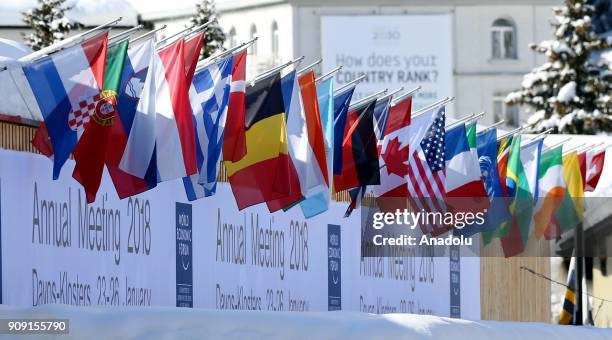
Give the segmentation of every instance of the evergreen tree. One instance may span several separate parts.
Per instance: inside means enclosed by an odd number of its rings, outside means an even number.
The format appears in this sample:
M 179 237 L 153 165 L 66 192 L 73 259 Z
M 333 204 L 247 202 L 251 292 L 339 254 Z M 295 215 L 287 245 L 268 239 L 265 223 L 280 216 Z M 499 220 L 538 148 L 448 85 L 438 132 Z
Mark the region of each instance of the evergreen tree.
M 610 48 L 612 42 L 600 37 L 594 33 L 591 20 L 593 13 L 593 6 L 587 4 L 587 0 L 565 0 L 563 6 L 552 8 L 556 18 L 552 24 L 554 29 L 554 39 L 530 45 L 531 49 L 546 56 L 548 61 L 524 76 L 521 89 L 508 95 L 506 102 L 512 105 L 519 104 L 528 106 L 531 115 L 528 120 L 532 131 L 537 132 L 552 128 L 558 133 L 585 134 L 612 133 L 612 74 L 610 61 L 599 57 L 603 49 Z
M 219 50 L 223 49 L 223 44 L 225 40 L 225 35 L 218 22 L 218 17 L 215 6 L 214 0 L 202 0 L 200 3 L 196 4 L 196 13 L 190 20 L 191 24 L 198 26 L 210 21 L 212 21 L 204 30 L 205 34 L 204 45 L 201 54 L 201 59 L 207 58 Z
M 38 0 L 39 6 L 22 13 L 24 23 L 32 27 L 33 32 L 26 34 L 22 33 L 26 44 L 36 51 L 65 39 L 72 26 L 69 21 L 64 15 L 66 11 L 71 7 L 64 6 L 65 0 Z

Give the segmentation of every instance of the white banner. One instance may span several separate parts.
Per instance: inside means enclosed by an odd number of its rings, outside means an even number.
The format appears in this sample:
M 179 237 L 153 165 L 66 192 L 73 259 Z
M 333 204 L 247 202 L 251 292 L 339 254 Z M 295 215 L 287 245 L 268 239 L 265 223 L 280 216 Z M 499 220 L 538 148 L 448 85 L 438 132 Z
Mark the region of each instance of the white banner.
M 450 14 L 425 14 L 421 15 L 385 15 L 321 16 L 321 44 L 324 73 L 340 65 L 344 66 L 335 77 L 338 86 L 348 83 L 363 73 L 367 78 L 356 88 L 354 98 L 358 99 L 386 88 L 390 91 L 403 86 L 406 91 L 421 85 L 421 89 L 414 97 L 414 108 L 419 108 L 453 94 L 452 19 Z M 452 104 L 446 114 L 453 116 Z
M 271 214 L 263 204 L 238 212 L 229 184 L 220 182 L 216 196 L 188 204 L 181 181 L 161 183 L 157 188 L 131 198 L 119 200 L 106 172 L 96 202 L 90 205 L 85 204 L 83 191 L 71 175 L 74 163 L 68 160 L 58 181 L 51 181 L 51 163 L 42 156 L 2 150 L 0 154 L 0 188 L 1 284 L 3 304 L 25 306 L 58 303 L 77 305 L 138 305 L 179 306 L 218 309 L 274 310 L 293 311 L 352 310 L 374 313 L 407 312 L 480 319 L 480 266 L 477 258 L 451 260 L 416 252 L 400 258 L 361 258 L 359 210 L 349 218 L 342 217 L 347 203 L 333 202 L 330 211 L 310 219 L 304 218 L 299 207 Z

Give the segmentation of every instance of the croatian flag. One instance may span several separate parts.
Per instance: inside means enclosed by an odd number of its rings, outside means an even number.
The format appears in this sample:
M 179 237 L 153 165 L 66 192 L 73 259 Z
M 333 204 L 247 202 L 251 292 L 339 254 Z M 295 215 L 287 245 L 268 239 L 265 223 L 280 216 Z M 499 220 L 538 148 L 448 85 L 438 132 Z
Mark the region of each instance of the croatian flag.
M 191 79 L 186 73 L 184 52 L 185 43 L 182 39 L 155 53 L 144 84 L 144 88 L 138 105 L 126 147 L 120 165 L 121 169 L 140 178 L 145 178 L 151 161 L 156 157 L 158 176 L 158 181 L 162 181 L 185 177 L 197 173 L 197 167 L 195 151 L 195 140 L 192 115 L 189 103 L 188 91 L 186 79 Z
M 218 171 L 221 156 L 223 136 L 227 114 L 230 92 L 230 86 L 232 78 L 233 55 L 206 67 L 194 75 L 190 90 L 190 100 L 195 121 L 196 137 L 196 151 L 199 173 L 183 178 L 187 197 L 190 201 L 213 195 L 216 190 Z
M 53 150 L 53 178 L 58 179 L 61 168 L 72 152 L 89 120 L 89 115 L 81 115 L 81 104 L 100 93 L 103 85 L 108 38 L 108 30 L 82 42 L 23 66 L 23 71 L 40 108 Z
M 117 99 L 117 116 L 111 129 L 111 139 L 113 146 L 107 149 L 106 160 L 106 165 L 118 195 L 121 199 L 127 197 L 135 195 L 153 188 L 157 185 L 157 171 L 155 162 L 151 162 L 144 179 L 132 175 L 120 169 L 119 165 L 131 131 L 136 111 L 144 86 L 150 63 L 155 52 L 155 42 L 153 38 L 129 48 L 121 77 L 120 89 Z

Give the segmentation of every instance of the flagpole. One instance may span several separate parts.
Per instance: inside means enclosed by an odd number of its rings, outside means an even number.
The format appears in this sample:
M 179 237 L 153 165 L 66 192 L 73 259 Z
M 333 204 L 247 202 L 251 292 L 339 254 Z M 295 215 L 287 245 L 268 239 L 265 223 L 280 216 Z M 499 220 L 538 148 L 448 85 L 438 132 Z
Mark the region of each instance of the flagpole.
M 110 21 L 102 25 L 93 28 L 87 31 L 65 39 L 35 52 L 29 54 L 18 59 L 18 61 L 23 62 L 29 62 L 67 46 L 90 34 L 102 29 L 112 26 L 122 20 L 122 17 L 118 17 L 118 18 Z
M 509 137 L 521 132 L 526 128 L 525 126 L 521 126 L 497 138 L 497 141 L 499 141 L 507 137 Z
M 583 249 L 584 245 L 583 241 L 584 235 L 584 231 L 582 221 L 576 226 L 575 233 L 575 248 L 576 252 L 575 256 L 576 274 L 576 295 L 575 316 L 574 325 L 583 325 L 583 316 L 582 318 L 583 311 L 582 304 L 583 296 L 583 292 L 582 281 L 584 269 L 583 256 Z
M 575 151 L 576 151 L 585 145 L 587 143 L 582 143 L 578 145 L 571 148 L 570 149 L 563 152 L 563 156 L 564 156 Z
M 117 34 L 111 37 L 109 37 L 109 43 L 114 42 L 118 40 L 120 40 L 132 34 L 137 31 L 138 31 L 144 27 L 142 24 L 139 25 L 123 32 Z
M 546 151 L 556 148 L 567 142 L 571 140 L 571 138 L 567 138 L 559 142 L 552 144 L 554 145 L 548 146 L 543 150 L 543 152 Z
M 323 80 L 325 80 L 334 75 L 344 67 L 341 65 L 337 67 L 323 75 L 322 75 L 315 79 L 316 84 L 317 83 Z
M 401 87 L 396 89 L 392 91 L 387 93 L 383 96 L 379 97 L 377 100 L 381 101 L 394 96 L 396 94 L 404 90 L 403 86 Z
M 213 21 L 208 21 L 202 25 L 198 26 L 193 25 L 175 33 L 168 37 L 161 40 L 161 41 L 157 42 L 157 48 L 158 50 L 162 49 L 168 45 L 171 43 L 163 44 L 179 36 L 183 35 L 183 38 L 185 38 L 191 34 L 200 30 L 204 28 L 209 25 Z
M 418 116 L 423 114 L 434 108 L 442 106 L 448 103 L 453 101 L 456 97 L 446 97 L 425 107 L 412 113 L 411 117 L 412 119 L 418 117 Z
M 477 135 L 481 135 L 491 130 L 492 129 L 497 127 L 505 123 L 505 120 L 503 119 L 493 124 L 478 132 Z
M 365 104 L 378 97 L 387 93 L 388 89 L 384 89 L 384 90 L 379 91 L 370 95 L 359 100 L 354 103 L 350 104 L 349 109 L 349 111 L 355 110 L 356 108 L 360 107 L 364 104 Z
M 587 152 L 596 147 L 598 147 L 604 144 L 606 142 L 601 142 L 596 144 L 590 145 L 588 145 L 585 143 L 575 151 L 578 153 L 583 153 Z
M 473 117 L 467 120 L 466 119 L 466 124 L 469 121 L 470 122 L 478 120 L 484 116 L 485 114 L 485 112 L 483 111 L 479 113 L 474 115 Z
M 477 114 L 471 114 L 467 116 L 459 119 L 453 122 L 446 126 L 445 125 L 445 130 L 448 130 L 453 128 L 469 120 L 475 116 Z
M 334 91 L 334 95 L 338 94 L 342 92 L 354 84 L 358 84 L 359 83 L 364 79 L 367 77 L 365 76 L 367 75 L 363 74 L 362 75 L 347 83 L 341 87 Z
M 297 70 L 297 75 L 300 76 L 313 68 L 318 65 L 321 64 L 322 60 L 321 58 L 316 61 L 310 64 L 302 69 L 298 71 Z
M 209 20 L 211 21 L 206 22 L 203 24 L 192 29 L 186 34 L 186 38 L 187 38 L 191 35 L 197 34 L 198 33 L 203 30 L 211 24 L 212 24 L 214 20 Z
M 393 105 L 397 104 L 400 101 L 415 93 L 421 89 L 421 87 L 420 85 L 407 92 L 400 95 L 393 99 L 392 104 Z
M 250 40 L 239 45 L 224 51 L 218 53 L 198 62 L 196 69 L 198 71 L 210 65 L 219 59 L 234 53 L 235 52 L 251 46 L 254 42 L 258 40 L 258 37 L 254 37 L 254 38 Z
M 273 68 L 258 75 L 252 80 L 248 83 L 252 86 L 258 81 L 276 72 L 280 71 L 286 67 L 290 66 L 291 65 L 298 64 L 306 57 L 302 56 L 298 58 L 293 60 L 292 60 Z
M 154 30 L 143 34 L 130 40 L 130 44 L 134 44 L 136 42 L 144 39 L 156 34 L 158 32 L 166 28 L 168 26 L 164 24 L 164 25 Z

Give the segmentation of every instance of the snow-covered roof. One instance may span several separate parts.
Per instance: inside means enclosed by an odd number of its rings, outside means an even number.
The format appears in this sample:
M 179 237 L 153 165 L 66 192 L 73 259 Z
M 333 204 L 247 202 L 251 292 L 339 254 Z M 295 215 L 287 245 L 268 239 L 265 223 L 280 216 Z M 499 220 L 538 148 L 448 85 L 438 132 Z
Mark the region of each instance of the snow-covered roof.
M 97 26 L 112 20 L 120 16 L 124 17 L 119 26 L 136 26 L 138 23 L 138 13 L 128 0 L 68 0 L 65 5 L 74 7 L 65 14 L 70 20 L 78 22 L 88 27 Z M 2 4 L 2 10 L 0 10 L 0 26 L 6 26 L 23 27 L 22 13 L 37 6 L 37 0 L 16 0 Z

